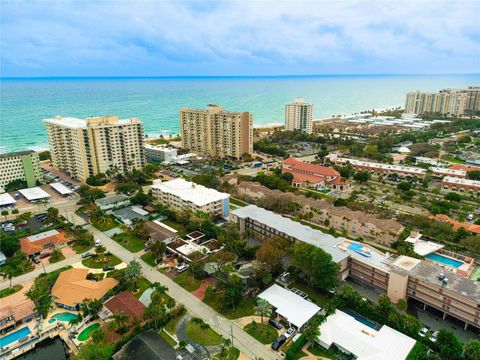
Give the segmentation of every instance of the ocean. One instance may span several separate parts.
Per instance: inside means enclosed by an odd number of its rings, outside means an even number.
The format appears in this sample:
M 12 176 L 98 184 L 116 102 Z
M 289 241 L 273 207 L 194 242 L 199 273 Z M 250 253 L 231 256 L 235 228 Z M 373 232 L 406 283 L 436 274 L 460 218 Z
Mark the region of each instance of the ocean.
M 138 117 L 144 122 L 145 133 L 151 136 L 179 133 L 179 111 L 182 107 L 203 108 L 209 103 L 218 104 L 231 111 L 251 111 L 254 115 L 254 125 L 264 125 L 274 123 L 283 123 L 284 105 L 299 96 L 314 104 L 314 119 L 324 118 L 337 114 L 348 114 L 365 110 L 390 108 L 404 105 L 405 93 L 416 90 L 435 91 L 447 87 L 463 87 L 480 84 L 480 75 L 403 75 L 343 76 L 269 77 L 189 77 L 167 78 L 53 78 L 31 79 L 0 79 L 0 153 L 30 149 L 39 150 L 47 147 L 46 135 L 42 120 L 57 115 L 73 117 L 84 117 L 106 115 L 117 115 L 121 118 Z

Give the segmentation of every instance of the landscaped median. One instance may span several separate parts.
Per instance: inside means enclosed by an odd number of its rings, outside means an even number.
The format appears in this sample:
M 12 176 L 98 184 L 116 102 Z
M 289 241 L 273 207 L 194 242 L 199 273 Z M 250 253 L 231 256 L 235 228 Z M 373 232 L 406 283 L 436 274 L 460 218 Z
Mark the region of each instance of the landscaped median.
M 258 323 L 254 321 L 245 326 L 244 329 L 246 332 L 263 344 L 270 344 L 278 337 L 278 333 L 273 328 L 266 324 Z
M 95 254 L 88 258 L 83 260 L 82 263 L 85 267 L 96 269 L 100 269 L 106 266 L 114 266 L 118 265 L 122 262 L 119 258 L 114 255 L 109 253 L 104 253 L 106 254 Z
M 3 298 L 11 295 L 21 290 L 24 287 L 21 285 L 13 285 L 15 286 L 4 289 L 0 291 L 0 298 Z

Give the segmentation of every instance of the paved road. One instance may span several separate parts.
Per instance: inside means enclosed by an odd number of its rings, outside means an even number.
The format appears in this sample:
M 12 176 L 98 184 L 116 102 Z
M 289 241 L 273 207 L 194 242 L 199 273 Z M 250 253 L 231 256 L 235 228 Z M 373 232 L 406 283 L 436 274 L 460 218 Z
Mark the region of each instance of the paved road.
M 201 318 L 206 322 L 217 332 L 227 339 L 231 338 L 231 331 L 233 331 L 234 341 L 234 346 L 251 359 L 259 358 L 266 359 L 280 359 L 280 355 L 259 342 L 248 334 L 234 322 L 224 317 L 163 274 L 156 270 L 114 241 L 103 233 L 99 231 L 90 224 L 84 227 L 91 232 L 96 239 L 100 239 L 105 247 L 123 261 L 127 263 L 134 259 L 140 262 L 144 276 L 151 282 L 158 282 L 168 287 L 168 294 L 177 301 L 183 303 L 186 308 L 193 316 Z

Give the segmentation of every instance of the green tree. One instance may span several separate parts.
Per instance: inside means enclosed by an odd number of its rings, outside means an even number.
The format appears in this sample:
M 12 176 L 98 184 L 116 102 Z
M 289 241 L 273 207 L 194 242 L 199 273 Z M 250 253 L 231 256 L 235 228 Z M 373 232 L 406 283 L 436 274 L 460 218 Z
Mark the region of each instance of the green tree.
M 307 340 L 313 342 L 319 335 L 320 337 L 320 325 L 325 321 L 326 317 L 322 315 L 316 315 L 316 316 L 312 318 L 307 326 L 304 330 L 303 333 Z
M 105 246 L 101 245 L 100 245 L 95 248 L 95 253 L 98 255 L 100 255 L 106 252 L 106 250 Z
M 397 189 L 403 192 L 407 192 L 411 190 L 411 184 L 406 182 L 401 182 L 397 185 Z
M 54 249 L 51 253 L 49 261 L 50 263 L 54 263 L 64 259 L 65 258 L 62 252 L 58 249 Z
M 128 329 L 127 325 L 129 318 L 124 314 L 120 312 L 115 312 L 112 316 L 112 320 L 110 321 L 108 325 L 110 329 L 120 334 L 121 334 L 125 333 Z
M 442 360 L 458 360 L 462 359 L 462 355 L 463 349 L 462 344 L 456 336 L 449 330 L 443 328 L 439 330 L 436 344 L 439 350 L 439 354 Z
M 58 219 L 59 214 L 59 210 L 58 209 L 53 207 L 49 207 L 47 210 L 47 218 L 49 222 L 56 222 Z
M 160 325 L 165 322 L 168 318 L 168 314 L 167 313 L 166 308 L 163 304 L 156 302 L 152 301 L 144 310 L 144 315 L 145 319 L 146 319 L 153 322 L 155 330 L 158 330 Z
M 140 278 L 142 276 L 141 265 L 138 261 L 134 260 L 131 260 L 127 266 L 124 271 L 124 276 L 125 280 L 133 284 L 134 284 L 135 288 L 137 288 L 137 282 Z
M 8 214 L 9 216 L 9 211 L 7 210 L 2 210 L 1 213 L 2 216 L 4 216 L 6 222 L 7 219 Z
M 332 257 L 322 249 L 306 243 L 299 242 L 294 245 L 293 252 L 293 265 L 305 274 L 307 281 L 310 286 L 313 285 L 324 290 L 328 290 L 334 287 L 337 283 L 337 272 L 339 268 L 339 265 L 332 261 Z
M 475 180 L 480 180 L 480 170 L 474 170 L 476 171 L 472 171 L 468 172 L 467 177 L 468 179 Z
M 354 178 L 356 180 L 364 183 L 371 179 L 370 178 L 370 173 L 369 173 L 366 171 L 359 171 L 355 173 Z
M 0 234 L 0 238 L 1 250 L 5 255 L 8 258 L 13 256 L 20 248 L 20 244 L 16 236 L 12 235 L 2 234 Z
M 255 309 L 255 314 L 261 316 L 261 321 L 262 325 L 264 322 L 263 320 L 264 316 L 269 318 L 272 312 L 272 307 L 269 302 L 263 299 L 258 299 L 257 302 Z
M 245 286 L 241 278 L 234 274 L 229 274 L 228 279 L 220 283 L 219 288 L 221 292 L 224 303 L 228 305 L 233 308 L 242 300 L 242 294 Z
M 95 300 L 87 298 L 83 300 L 80 306 L 81 308 L 83 317 L 85 317 L 89 315 L 94 319 L 96 319 L 103 306 L 103 301 L 101 300 Z
M 269 273 L 275 274 L 282 270 L 282 259 L 286 254 L 288 247 L 288 242 L 285 238 L 279 237 L 272 237 L 264 240 L 261 245 L 258 249 L 256 253 L 256 259 Z
M 480 340 L 474 339 L 472 339 L 465 343 L 464 348 L 464 356 L 469 360 L 480 360 Z
M 155 254 L 157 260 L 160 259 L 162 259 L 164 255 L 167 251 L 167 245 L 162 241 L 156 241 L 151 245 L 150 250 L 151 250 L 153 254 Z

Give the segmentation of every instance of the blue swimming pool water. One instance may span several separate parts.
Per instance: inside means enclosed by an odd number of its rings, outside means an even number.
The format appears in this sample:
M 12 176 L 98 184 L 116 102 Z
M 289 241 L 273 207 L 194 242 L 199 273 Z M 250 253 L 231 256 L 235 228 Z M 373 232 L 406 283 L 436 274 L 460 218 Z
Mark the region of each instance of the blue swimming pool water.
M 30 329 L 28 327 L 24 327 L 8 335 L 1 338 L 0 339 L 0 347 L 4 347 L 7 346 L 12 343 L 27 336 L 31 333 Z
M 371 255 L 368 251 L 368 249 L 366 252 L 363 245 L 359 243 L 351 243 L 347 248 L 358 253 L 359 254 L 366 257 L 370 257 Z
M 49 321 L 49 323 L 52 323 L 56 321 L 56 320 L 64 322 L 69 322 L 69 321 L 77 318 L 78 316 L 78 315 L 68 312 L 64 312 L 53 315 L 52 317 Z
M 358 314 L 352 310 L 346 310 L 345 312 L 354 318 L 361 323 L 373 329 L 376 329 L 377 324 L 376 323 L 365 318 Z
M 446 257 L 436 253 L 432 253 L 425 256 L 425 257 L 436 262 L 442 263 L 448 266 L 450 266 L 456 268 L 460 267 L 463 263 L 463 262 L 453 259 Z

